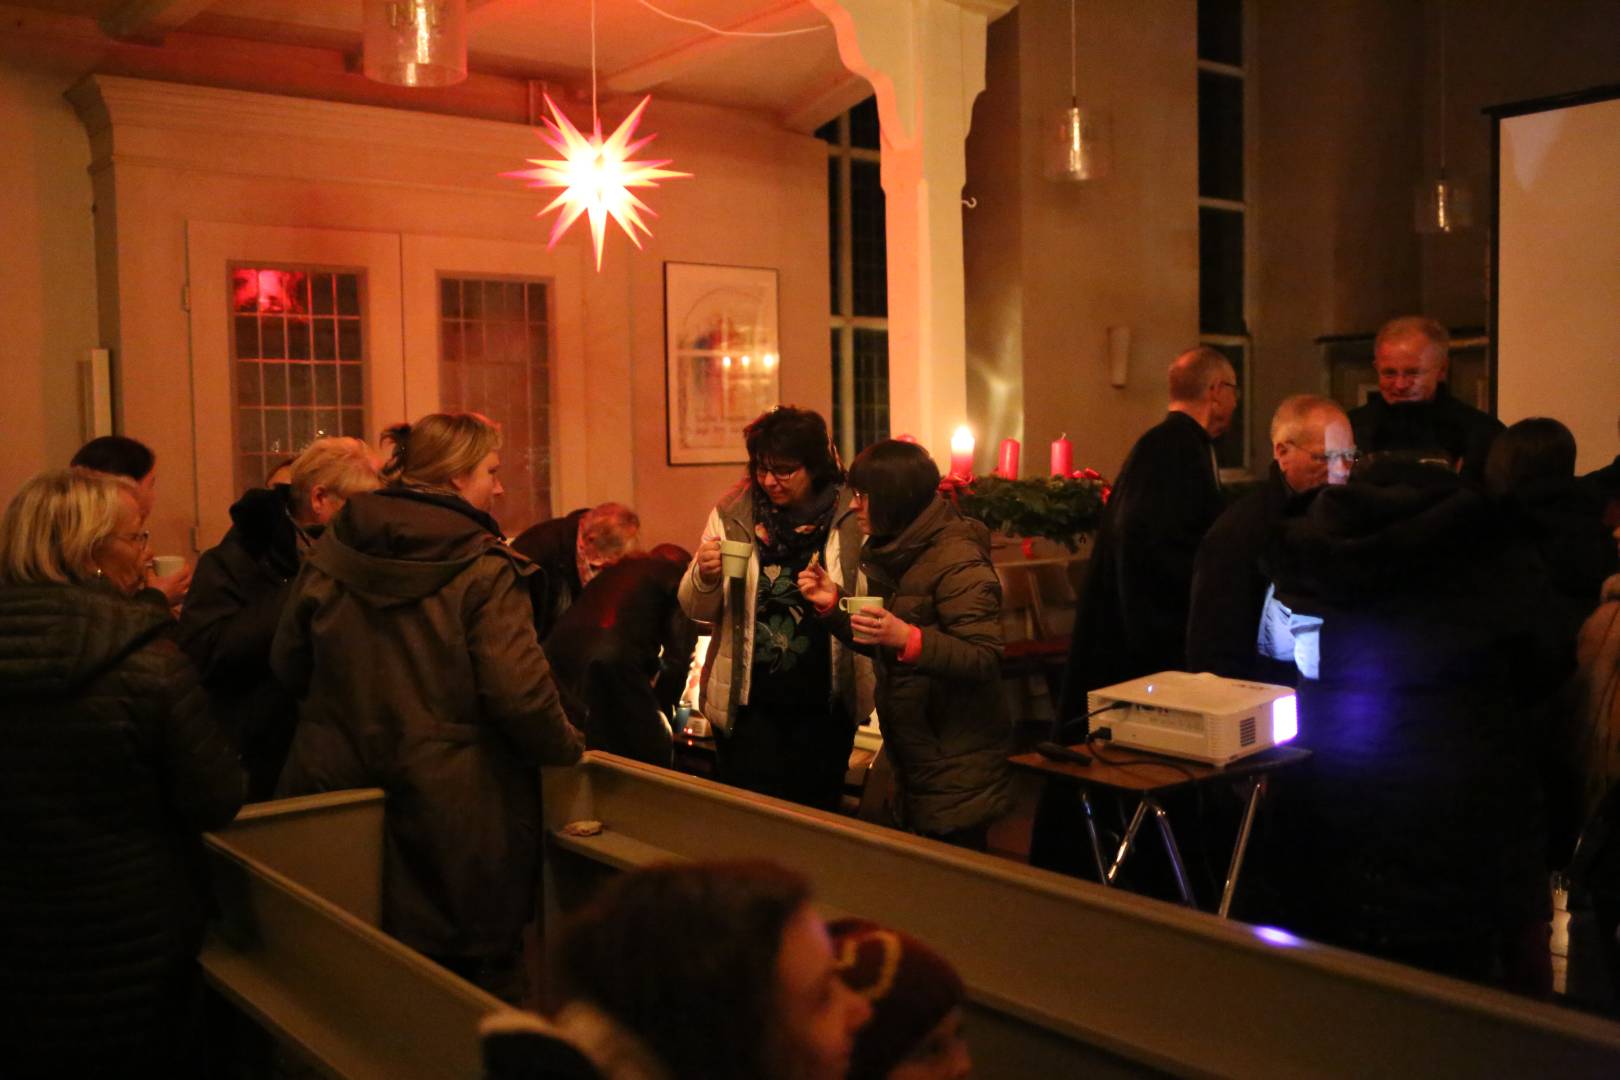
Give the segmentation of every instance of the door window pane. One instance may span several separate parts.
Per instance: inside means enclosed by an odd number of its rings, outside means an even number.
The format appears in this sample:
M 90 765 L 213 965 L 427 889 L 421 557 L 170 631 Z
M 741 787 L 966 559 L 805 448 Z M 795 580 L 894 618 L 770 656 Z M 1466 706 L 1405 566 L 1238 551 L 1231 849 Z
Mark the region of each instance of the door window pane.
M 363 273 L 309 270 L 289 267 L 237 266 L 230 268 L 231 323 L 236 409 L 232 420 L 238 449 L 235 482 L 238 490 L 261 485 L 272 468 L 319 436 L 363 432 L 363 375 L 365 348 L 361 310 L 364 294 Z M 338 363 L 340 344 L 348 363 Z
M 440 407 L 446 411 L 475 411 L 502 425 L 501 474 L 505 493 L 493 512 L 509 536 L 550 517 L 551 440 L 548 285 L 544 282 L 445 276 L 440 280 Z

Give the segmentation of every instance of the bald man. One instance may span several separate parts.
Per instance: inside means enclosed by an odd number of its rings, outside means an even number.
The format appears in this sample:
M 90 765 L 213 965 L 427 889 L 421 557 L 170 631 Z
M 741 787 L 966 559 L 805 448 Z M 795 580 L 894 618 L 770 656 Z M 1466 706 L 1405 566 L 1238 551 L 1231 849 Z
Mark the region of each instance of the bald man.
M 1161 670 L 1185 668 L 1185 635 L 1194 558 L 1203 535 L 1223 509 L 1213 443 L 1229 426 L 1238 403 L 1238 388 L 1232 364 L 1218 351 L 1203 346 L 1180 354 L 1168 368 L 1169 410 L 1165 419 L 1138 439 L 1122 467 L 1101 523 L 1071 647 L 1059 717 L 1059 739 L 1079 737 L 1080 724 L 1065 732 L 1062 726 L 1084 715 L 1087 691 Z
M 1186 644 L 1188 669 L 1271 683 L 1294 684 L 1298 673 L 1294 665 L 1260 655 L 1255 645 L 1269 580 L 1260 563 L 1280 522 L 1303 512 L 1321 487 L 1346 483 L 1357 453 L 1348 416 L 1334 401 L 1314 395 L 1297 395 L 1284 400 L 1273 415 L 1270 432 L 1274 459 L 1265 483 L 1230 506 L 1215 522 L 1200 544 L 1194 566 Z
M 1356 443 L 1363 455 L 1396 455 L 1413 458 L 1444 458 L 1465 476 L 1480 481 L 1491 442 L 1504 429 L 1500 421 L 1450 395 L 1446 382 L 1449 369 L 1449 334 L 1443 325 L 1425 316 L 1402 316 L 1383 325 L 1374 341 L 1374 366 L 1378 381 L 1378 392 L 1349 414 Z

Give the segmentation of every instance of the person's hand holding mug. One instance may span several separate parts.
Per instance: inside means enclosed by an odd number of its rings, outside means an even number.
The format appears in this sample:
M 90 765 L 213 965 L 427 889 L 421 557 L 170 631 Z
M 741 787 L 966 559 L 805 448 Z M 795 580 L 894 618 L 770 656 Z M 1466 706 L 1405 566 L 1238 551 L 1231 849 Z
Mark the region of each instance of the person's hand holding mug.
M 824 611 L 832 606 L 838 600 L 838 588 L 824 566 L 821 565 L 819 559 L 812 559 L 811 563 L 797 575 L 797 586 L 802 595 L 817 608 Z
M 722 571 L 721 538 L 716 536 L 703 537 L 695 556 L 699 576 L 703 584 L 711 586 L 719 581 Z
M 152 559 L 146 574 L 146 586 L 161 591 L 170 608 L 179 607 L 189 590 L 194 568 L 181 556 L 158 556 Z
M 872 644 L 889 647 L 898 650 L 903 649 L 908 642 L 912 629 L 911 625 L 881 606 L 874 605 L 850 611 L 850 625 L 854 641 L 860 644 Z

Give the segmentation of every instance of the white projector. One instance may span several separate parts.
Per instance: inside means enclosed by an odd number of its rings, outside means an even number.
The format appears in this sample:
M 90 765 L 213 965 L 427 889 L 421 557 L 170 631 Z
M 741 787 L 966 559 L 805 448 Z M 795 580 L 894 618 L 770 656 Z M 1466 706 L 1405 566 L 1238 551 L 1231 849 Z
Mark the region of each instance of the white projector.
M 1091 717 L 1091 728 L 1109 727 L 1115 744 L 1220 766 L 1290 740 L 1297 734 L 1296 694 L 1292 688 L 1227 678 L 1208 673 L 1167 671 L 1092 691 L 1088 697 L 1088 712 L 1095 714 L 1112 705 L 1114 709 Z

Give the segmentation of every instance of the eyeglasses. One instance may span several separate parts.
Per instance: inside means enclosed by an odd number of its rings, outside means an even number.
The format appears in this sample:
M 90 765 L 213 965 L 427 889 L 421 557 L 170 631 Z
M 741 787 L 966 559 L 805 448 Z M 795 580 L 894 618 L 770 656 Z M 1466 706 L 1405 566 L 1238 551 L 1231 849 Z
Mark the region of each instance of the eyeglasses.
M 1221 381 L 1216 384 L 1219 387 L 1229 388 L 1233 391 L 1234 397 L 1241 397 L 1241 389 L 1237 383 L 1228 381 Z
M 756 478 L 762 481 L 768 476 L 775 478 L 778 482 L 785 482 L 791 479 L 805 467 L 801 464 L 790 466 L 769 466 L 761 464 L 756 467 L 755 472 Z
M 1305 453 L 1317 464 L 1341 463 L 1352 466 L 1360 459 L 1361 455 L 1357 449 L 1320 452 L 1307 451 L 1296 443 L 1290 441 L 1288 444 Z
M 117 533 L 109 534 L 108 539 L 119 539 L 144 547 L 150 543 L 151 531 L 143 530 L 135 533 Z

